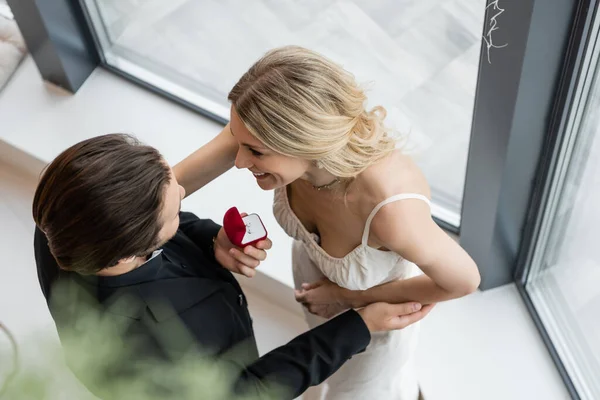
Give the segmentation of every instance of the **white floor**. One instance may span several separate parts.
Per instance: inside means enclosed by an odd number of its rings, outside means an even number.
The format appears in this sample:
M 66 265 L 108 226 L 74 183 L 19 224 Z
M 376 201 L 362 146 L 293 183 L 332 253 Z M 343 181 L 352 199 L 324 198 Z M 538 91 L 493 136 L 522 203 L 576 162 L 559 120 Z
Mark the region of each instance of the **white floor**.
M 439 305 L 423 323 L 419 360 L 421 383 L 427 400 L 471 399 L 475 400 L 564 399 L 568 397 L 549 357 L 514 287 L 507 286 L 488 292 L 475 294 L 470 297 Z M 11 329 L 22 346 L 25 367 L 39 364 L 39 348 L 54 349 L 58 348 L 58 338 L 37 282 L 32 248 L 33 224 L 30 215 L 30 205 L 36 182 L 34 177 L 0 160 L 0 251 L 3 255 L 3 262 L 0 266 L 0 321 Z M 305 330 L 304 322 L 297 314 L 283 308 L 254 290 L 247 289 L 252 314 L 254 318 L 259 350 L 263 353 L 283 343 Z M 57 390 L 46 398 L 82 398 L 81 388 L 64 368 L 62 361 L 58 361 Z M 8 342 L 0 334 L 0 384 L 9 365 Z M 71 397 L 76 390 L 78 397 Z

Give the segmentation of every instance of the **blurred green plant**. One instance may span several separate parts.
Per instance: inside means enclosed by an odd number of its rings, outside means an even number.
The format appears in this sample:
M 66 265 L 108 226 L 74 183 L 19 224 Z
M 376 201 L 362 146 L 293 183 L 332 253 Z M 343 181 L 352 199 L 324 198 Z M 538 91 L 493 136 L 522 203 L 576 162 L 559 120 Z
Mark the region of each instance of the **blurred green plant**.
M 154 357 L 140 357 L 138 342 L 128 334 L 124 334 L 130 324 L 112 318 L 112 314 L 96 306 L 81 307 L 82 303 L 78 303 L 76 320 L 71 314 L 69 329 L 60 329 L 60 337 L 67 364 L 81 382 L 95 395 L 103 399 L 153 400 L 164 399 L 240 399 L 249 400 L 261 398 L 278 399 L 291 397 L 286 390 L 266 382 L 254 382 L 245 395 L 234 394 L 233 388 L 240 371 L 229 363 L 211 355 L 210 351 L 189 347 L 184 351 L 171 345 L 187 341 L 190 336 L 179 322 L 175 321 L 169 326 L 170 334 L 155 335 L 162 343 L 162 349 L 177 348 L 176 352 L 169 354 L 168 361 Z M 13 367 L 7 376 L 0 376 L 0 399 L 17 400 L 46 399 L 60 378 L 54 368 L 61 356 L 52 351 L 53 346 L 43 346 L 44 338 L 35 338 L 36 348 L 42 349 L 38 357 L 45 359 L 39 368 L 30 367 L 18 369 L 19 354 L 16 342 L 8 329 L 0 323 L 0 328 L 7 334 L 12 347 L 8 352 L 0 353 L 0 361 L 11 360 Z M 242 346 L 230 352 L 227 358 L 235 357 L 237 352 L 243 358 Z M 52 293 L 68 293 L 68 288 L 55 289 Z M 128 300 L 120 298 L 118 308 L 128 304 Z M 67 301 L 66 295 L 57 301 Z M 260 393 L 255 390 L 258 385 Z
M 7 357 L 1 357 L 0 360 L 10 360 L 9 371 L 4 379 L 4 381 L 0 381 L 0 398 L 2 398 L 7 390 L 8 385 L 13 381 L 19 369 L 19 358 L 18 347 L 15 338 L 5 325 L 0 322 L 0 329 L 6 336 L 10 344 L 11 350 L 12 355 Z

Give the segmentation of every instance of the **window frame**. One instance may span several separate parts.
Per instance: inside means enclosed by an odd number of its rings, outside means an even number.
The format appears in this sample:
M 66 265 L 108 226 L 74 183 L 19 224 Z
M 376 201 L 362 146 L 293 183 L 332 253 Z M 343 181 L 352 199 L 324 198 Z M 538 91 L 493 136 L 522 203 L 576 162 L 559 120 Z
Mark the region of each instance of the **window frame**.
M 592 32 L 592 27 L 600 25 L 599 17 L 597 17 L 599 2 L 595 0 L 579 2 L 574 17 L 565 58 L 565 63 L 559 83 L 554 105 L 549 121 L 548 137 L 540 157 L 537 177 L 534 183 L 533 193 L 528 212 L 527 221 L 524 227 L 524 239 L 519 253 L 515 275 L 516 286 L 543 340 L 570 395 L 574 399 L 581 398 L 563 360 L 560 356 L 556 344 L 552 341 L 550 332 L 540 316 L 540 311 L 535 305 L 532 296 L 527 287 L 537 263 L 541 262 L 538 245 L 546 243 L 549 237 L 548 229 L 551 225 L 556 206 L 559 200 L 556 192 L 568 169 L 568 155 L 563 148 L 566 142 L 571 153 L 576 137 L 576 128 L 570 127 L 570 123 L 580 123 L 581 116 L 574 116 L 582 106 L 587 92 L 581 89 L 582 81 L 590 71 L 586 69 L 586 57 L 593 40 L 598 40 L 599 32 Z M 574 117 L 580 121 L 573 121 Z

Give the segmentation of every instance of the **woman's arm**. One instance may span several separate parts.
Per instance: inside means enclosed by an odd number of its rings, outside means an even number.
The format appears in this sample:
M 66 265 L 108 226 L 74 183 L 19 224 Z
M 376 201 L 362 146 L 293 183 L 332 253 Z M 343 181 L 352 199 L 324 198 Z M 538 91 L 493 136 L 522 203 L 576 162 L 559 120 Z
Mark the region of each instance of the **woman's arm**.
M 479 272 L 475 263 L 468 254 L 432 220 L 428 205 L 421 200 L 411 199 L 389 204 L 380 210 L 371 224 L 371 238 L 379 245 L 396 252 L 406 259 L 418 265 L 425 275 L 390 282 L 364 290 L 354 291 L 343 288 L 325 279 L 314 283 L 305 283 L 300 291 L 296 291 L 296 300 L 306 306 L 312 313 L 328 318 L 347 308 L 359 308 L 375 302 L 401 303 L 413 301 L 423 304 L 431 304 L 464 296 L 476 290 L 480 282 Z
M 223 129 L 216 137 L 173 167 L 173 170 L 178 181 L 185 189 L 187 196 L 193 193 L 219 176 L 233 167 L 238 147 L 238 143 L 232 135 L 229 128 L 229 123 Z
M 389 204 L 381 209 L 373 220 L 371 227 L 371 237 L 379 244 L 419 266 L 425 275 L 389 283 L 351 294 L 351 305 L 356 306 L 363 306 L 375 301 L 386 301 L 394 303 L 417 301 L 423 304 L 429 304 L 461 297 L 474 292 L 480 284 L 480 276 L 475 262 L 462 248 L 433 221 L 428 205 L 420 200 L 410 199 Z

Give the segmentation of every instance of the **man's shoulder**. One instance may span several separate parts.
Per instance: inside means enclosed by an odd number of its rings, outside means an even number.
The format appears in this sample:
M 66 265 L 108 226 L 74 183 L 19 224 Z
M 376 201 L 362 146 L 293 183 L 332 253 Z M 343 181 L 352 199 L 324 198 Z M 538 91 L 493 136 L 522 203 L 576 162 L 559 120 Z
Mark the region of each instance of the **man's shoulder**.
M 180 217 L 180 226 L 185 223 L 188 222 L 192 222 L 199 221 L 200 219 L 197 215 L 191 212 L 187 211 L 180 211 L 179 215 Z

